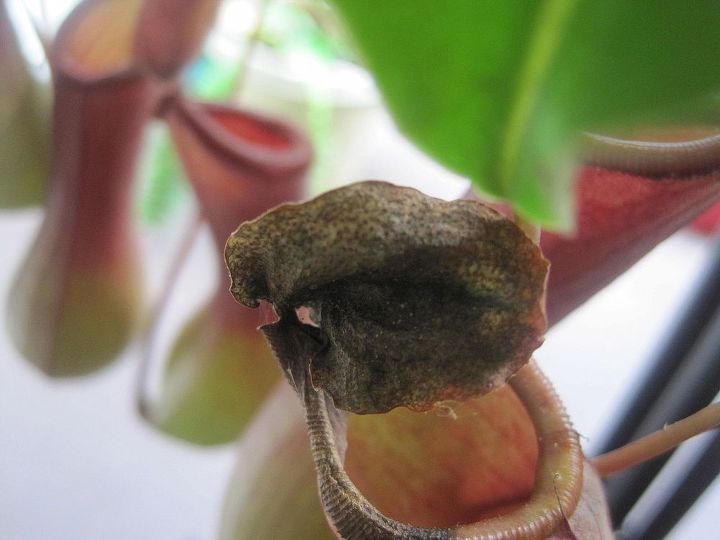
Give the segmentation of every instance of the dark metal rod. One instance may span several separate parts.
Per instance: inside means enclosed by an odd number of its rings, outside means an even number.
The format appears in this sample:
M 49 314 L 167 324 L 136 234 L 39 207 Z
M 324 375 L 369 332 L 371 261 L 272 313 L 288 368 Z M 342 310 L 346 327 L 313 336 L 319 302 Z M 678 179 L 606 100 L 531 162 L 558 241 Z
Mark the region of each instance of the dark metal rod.
M 684 467 L 683 471 L 671 489 L 672 493 L 663 498 L 664 503 L 659 507 L 648 511 L 648 515 L 637 516 L 635 511 L 632 515 L 632 521 L 625 526 L 622 532 L 622 537 L 647 540 L 662 540 L 676 525 L 706 490 L 716 479 L 720 472 L 720 431 L 718 431 L 705 446 L 701 454 L 695 458 L 691 468 Z
M 673 378 L 657 395 L 656 400 L 636 429 L 633 438 L 641 436 L 662 428 L 666 423 L 673 422 L 691 414 L 710 403 L 720 390 L 720 306 L 718 308 L 693 347 L 690 348 L 679 367 L 675 369 Z M 635 503 L 651 483 L 672 453 L 668 453 L 611 478 L 606 483 L 607 494 L 613 520 L 617 524 L 621 523 Z
M 713 252 L 704 272 L 685 305 L 683 313 L 676 319 L 674 328 L 668 332 L 668 337 L 657 353 L 657 358 L 651 362 L 645 376 L 632 391 L 632 395 L 620 416 L 620 420 L 601 446 L 599 453 L 604 453 L 626 444 L 638 436 L 638 428 L 649 413 L 663 390 L 674 377 L 685 357 L 693 346 L 720 305 L 720 237 L 713 247 Z

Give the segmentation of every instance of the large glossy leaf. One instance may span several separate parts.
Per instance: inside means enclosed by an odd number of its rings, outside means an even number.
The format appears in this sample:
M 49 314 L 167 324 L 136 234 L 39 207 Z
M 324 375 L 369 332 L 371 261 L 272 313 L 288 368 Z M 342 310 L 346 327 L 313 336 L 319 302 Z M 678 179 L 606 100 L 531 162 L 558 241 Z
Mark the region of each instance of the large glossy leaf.
M 334 0 L 374 74 L 399 125 L 415 143 L 446 166 L 469 177 L 485 192 L 509 200 L 520 212 L 549 226 L 568 228 L 572 223 L 571 161 L 581 130 L 601 128 L 620 123 L 674 118 L 694 112 L 719 84 L 720 66 L 716 61 L 720 49 L 715 30 L 720 22 L 720 7 L 714 2 L 628 2 L 624 0 L 592 1 L 551 0 L 530 2 L 496 2 L 477 0 L 394 2 L 359 0 Z

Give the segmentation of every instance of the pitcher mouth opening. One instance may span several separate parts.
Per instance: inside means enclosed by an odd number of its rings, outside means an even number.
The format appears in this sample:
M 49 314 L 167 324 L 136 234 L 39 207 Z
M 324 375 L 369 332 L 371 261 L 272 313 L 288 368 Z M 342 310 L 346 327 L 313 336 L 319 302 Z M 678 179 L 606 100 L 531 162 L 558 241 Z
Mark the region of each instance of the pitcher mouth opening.
M 307 416 L 323 504 L 329 520 L 341 538 L 360 538 L 358 531 L 380 538 L 498 538 L 536 539 L 548 537 L 573 514 L 580 498 L 583 481 L 583 458 L 578 439 L 554 390 L 532 362 L 515 375 L 506 386 L 482 397 L 451 405 L 452 414 L 418 413 L 400 409 L 384 415 L 348 416 L 335 410 L 329 399 L 307 399 Z M 489 428 L 497 418 L 504 422 L 502 410 L 506 411 L 511 422 Z M 441 432 L 453 422 L 455 426 L 451 434 Z M 433 461 L 416 460 L 418 454 Z M 473 422 L 483 426 L 473 431 Z M 496 447 L 488 452 L 488 444 Z

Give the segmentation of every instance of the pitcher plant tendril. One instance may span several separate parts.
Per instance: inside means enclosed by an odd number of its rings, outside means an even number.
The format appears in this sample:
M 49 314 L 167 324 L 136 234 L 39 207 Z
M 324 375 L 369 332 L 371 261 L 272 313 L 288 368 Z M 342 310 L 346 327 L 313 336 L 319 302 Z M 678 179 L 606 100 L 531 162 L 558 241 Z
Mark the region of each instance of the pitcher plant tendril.
M 674 448 L 690 438 L 720 426 L 720 403 L 714 403 L 687 417 L 626 445 L 596 457 L 592 462 L 596 470 L 603 476 L 609 476 L 649 460 Z

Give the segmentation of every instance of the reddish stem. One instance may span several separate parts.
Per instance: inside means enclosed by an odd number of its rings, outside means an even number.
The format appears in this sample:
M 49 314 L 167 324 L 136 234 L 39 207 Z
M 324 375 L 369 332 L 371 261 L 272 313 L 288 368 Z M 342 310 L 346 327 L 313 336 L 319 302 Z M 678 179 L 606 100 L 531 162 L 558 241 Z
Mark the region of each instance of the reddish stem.
M 591 462 L 601 476 L 606 477 L 614 474 L 653 458 L 674 448 L 683 442 L 697 435 L 720 426 L 720 403 L 715 403 L 704 408 L 694 414 L 617 449 L 600 455 Z

